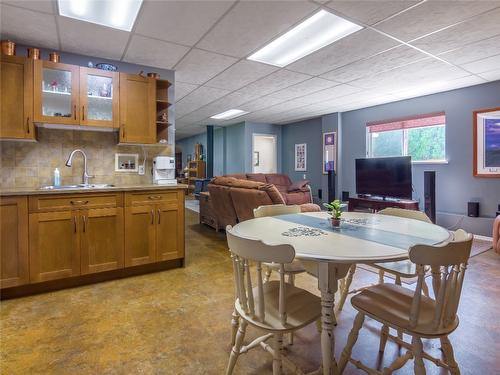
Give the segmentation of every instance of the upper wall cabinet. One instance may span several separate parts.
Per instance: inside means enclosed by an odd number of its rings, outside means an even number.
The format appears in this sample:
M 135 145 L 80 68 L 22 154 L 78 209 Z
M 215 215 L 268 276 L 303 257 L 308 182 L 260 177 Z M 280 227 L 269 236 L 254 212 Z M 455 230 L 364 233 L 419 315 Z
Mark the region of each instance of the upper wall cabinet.
M 81 120 L 82 125 L 119 128 L 119 73 L 81 67 L 80 70 L 80 108 Z
M 33 114 L 33 61 L 20 56 L 8 56 L 2 55 L 0 58 L 0 126 L 0 138 L 7 139 L 34 139 Z
M 121 143 L 132 143 L 149 144 L 156 143 L 156 79 L 149 77 L 144 77 L 137 75 L 120 73 L 120 136 L 119 138 Z
M 79 99 L 79 83 L 80 79 L 78 66 L 37 60 L 34 67 L 34 118 L 35 122 L 58 124 L 67 124 L 72 125 L 80 123 Z

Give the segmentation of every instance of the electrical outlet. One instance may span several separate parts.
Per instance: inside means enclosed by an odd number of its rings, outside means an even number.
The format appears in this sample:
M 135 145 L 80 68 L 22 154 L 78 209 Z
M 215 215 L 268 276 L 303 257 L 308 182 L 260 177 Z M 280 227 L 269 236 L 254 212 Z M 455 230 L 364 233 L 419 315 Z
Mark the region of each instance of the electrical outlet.
M 141 166 L 138 166 L 138 174 L 140 175 L 144 175 L 145 173 L 145 169 L 143 165 L 139 165 Z
M 305 181 L 306 177 L 306 174 L 303 174 L 303 178 Z

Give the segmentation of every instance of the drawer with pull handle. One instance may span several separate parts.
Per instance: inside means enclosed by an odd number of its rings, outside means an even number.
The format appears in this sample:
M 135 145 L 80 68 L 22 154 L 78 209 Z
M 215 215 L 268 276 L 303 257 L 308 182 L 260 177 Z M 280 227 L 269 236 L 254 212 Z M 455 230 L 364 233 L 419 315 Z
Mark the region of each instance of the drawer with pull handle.
M 123 207 L 123 193 L 93 193 L 91 194 L 73 194 L 51 195 L 42 195 L 29 197 L 29 212 L 42 212 L 94 208 L 102 208 Z
M 178 191 L 173 190 L 171 191 L 153 191 L 129 192 L 125 193 L 125 206 L 139 205 L 155 203 L 161 203 L 176 202 L 180 199 Z

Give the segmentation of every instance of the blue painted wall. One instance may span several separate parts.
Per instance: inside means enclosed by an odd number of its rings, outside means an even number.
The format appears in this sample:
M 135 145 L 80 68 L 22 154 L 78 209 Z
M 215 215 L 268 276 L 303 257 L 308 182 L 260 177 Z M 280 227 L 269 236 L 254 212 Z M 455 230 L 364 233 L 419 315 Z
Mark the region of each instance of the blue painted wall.
M 294 181 L 303 179 L 304 173 L 310 182 L 314 197 L 317 198 L 318 190 L 322 188 L 322 153 L 321 155 L 322 141 L 321 137 L 322 129 L 322 118 L 315 118 L 308 120 L 302 121 L 282 126 L 282 171 L 288 175 Z M 303 172 L 299 172 L 295 171 L 295 155 L 294 157 L 295 144 L 306 143 L 307 171 Z
M 246 148 L 245 139 L 245 123 L 235 124 L 224 128 L 225 132 L 225 147 L 224 170 L 224 174 L 230 174 L 241 173 L 245 171 L 245 152 Z

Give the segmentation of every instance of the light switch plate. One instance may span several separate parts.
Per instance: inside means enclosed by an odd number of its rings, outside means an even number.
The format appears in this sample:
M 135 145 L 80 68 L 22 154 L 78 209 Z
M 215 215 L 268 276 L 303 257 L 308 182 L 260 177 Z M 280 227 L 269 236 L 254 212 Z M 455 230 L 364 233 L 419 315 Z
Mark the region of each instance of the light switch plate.
M 143 165 L 139 165 L 138 168 L 138 174 L 140 175 L 144 175 L 145 173 L 145 169 Z

